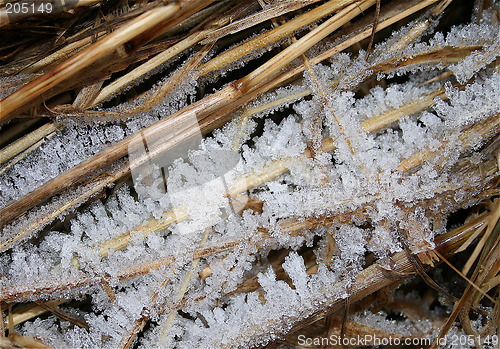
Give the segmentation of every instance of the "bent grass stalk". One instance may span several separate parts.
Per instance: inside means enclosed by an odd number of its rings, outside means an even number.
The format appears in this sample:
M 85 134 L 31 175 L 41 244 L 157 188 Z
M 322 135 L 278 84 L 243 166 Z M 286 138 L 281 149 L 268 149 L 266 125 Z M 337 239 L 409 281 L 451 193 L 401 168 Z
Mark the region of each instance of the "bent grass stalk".
M 78 71 L 94 62 L 101 57 L 109 54 L 146 30 L 154 27 L 171 17 L 179 11 L 180 7 L 176 4 L 171 4 L 164 7 L 155 9 L 138 17 L 126 26 L 103 38 L 94 45 L 72 57 L 49 72 L 43 75 L 1 101 L 2 108 L 0 110 L 0 123 L 5 123 L 12 117 L 11 113 L 15 111 L 31 100 L 63 81 Z

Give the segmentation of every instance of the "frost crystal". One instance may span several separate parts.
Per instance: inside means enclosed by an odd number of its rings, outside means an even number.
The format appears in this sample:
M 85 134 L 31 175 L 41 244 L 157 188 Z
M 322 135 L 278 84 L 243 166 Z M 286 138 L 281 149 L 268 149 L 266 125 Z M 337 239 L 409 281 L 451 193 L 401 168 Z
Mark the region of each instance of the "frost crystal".
M 2 302 L 26 302 L 77 299 L 87 303 L 80 313 L 68 306 L 66 311 L 89 327 L 78 327 L 54 315 L 39 317 L 15 326 L 16 333 L 36 337 L 55 348 L 116 348 L 132 341 L 138 348 L 206 348 L 263 346 L 286 335 L 294 326 L 349 298 L 359 275 L 375 260 L 390 275 L 391 256 L 400 251 L 424 255 L 434 249 L 436 235 L 445 231 L 447 214 L 474 204 L 473 198 L 498 176 L 498 170 L 477 169 L 492 158 L 498 139 L 500 76 L 493 64 L 500 50 L 497 22 L 486 18 L 479 23 L 452 27 L 449 32 L 430 35 L 438 19 L 409 43 L 406 35 L 426 17 L 420 17 L 378 44 L 370 56 L 362 50 L 357 54 L 340 53 L 306 69 L 295 84 L 264 93 L 235 112 L 227 124 L 203 137 L 210 127 L 197 129 L 207 116 L 201 112 L 185 112 L 185 123 L 153 137 L 143 129 L 194 102 L 212 77 L 201 79 L 199 71 L 191 72 L 152 110 L 122 119 L 58 120 L 63 126 L 33 152 L 0 171 L 0 209 L 132 134 L 142 135 L 141 141 L 130 143 L 128 158 L 101 170 L 102 179 L 121 167 L 132 179 L 103 193 L 111 182 L 102 184 L 92 195 L 84 195 L 93 188 L 92 182 L 54 198 L 3 228 L 1 239 L 0 282 Z M 402 325 L 368 309 L 350 319 L 362 325 L 405 336 L 416 336 L 406 319 Z M 262 48 L 216 72 L 221 76 L 265 54 Z M 144 99 L 109 109 L 99 106 L 103 114 L 126 112 L 149 99 Z M 435 62 L 432 55 L 449 51 L 450 61 Z M 153 86 L 152 93 L 161 89 L 176 72 Z M 180 144 L 176 135 L 192 134 L 191 142 Z M 173 146 L 156 157 L 154 151 L 166 144 Z M 290 69 L 300 66 L 297 60 L 290 63 Z M 341 36 L 328 45 L 344 41 Z M 407 76 L 403 83 L 394 76 Z M 429 323 L 421 326 L 431 333 Z M 268 46 L 279 47 L 283 40 Z M 60 223 L 49 225 L 58 216 Z

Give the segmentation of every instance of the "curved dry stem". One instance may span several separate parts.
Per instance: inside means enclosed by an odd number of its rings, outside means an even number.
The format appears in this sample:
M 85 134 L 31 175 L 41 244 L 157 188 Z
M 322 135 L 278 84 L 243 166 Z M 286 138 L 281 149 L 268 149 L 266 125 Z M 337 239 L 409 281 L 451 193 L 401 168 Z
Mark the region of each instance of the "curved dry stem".
M 127 56 L 136 49 L 180 22 L 201 8 L 210 4 L 213 0 L 198 4 L 188 1 L 170 4 L 155 8 L 134 19 L 81 52 L 77 54 L 7 97 L 1 101 L 0 118 L 0 123 L 5 123 L 13 117 L 13 113 L 29 105 L 31 101 L 77 73 L 84 68 L 102 58 L 112 54 L 122 58 Z

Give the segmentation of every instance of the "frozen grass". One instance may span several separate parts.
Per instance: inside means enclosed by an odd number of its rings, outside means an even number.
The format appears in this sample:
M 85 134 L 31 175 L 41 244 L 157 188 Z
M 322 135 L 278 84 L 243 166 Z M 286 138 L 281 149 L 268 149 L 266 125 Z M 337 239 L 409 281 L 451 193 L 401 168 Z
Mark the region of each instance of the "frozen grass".
M 11 16 L 5 25 L 4 64 L 0 71 L 4 91 L 0 112 L 2 142 L 0 178 L 0 293 L 2 346 L 48 346 L 54 348 L 182 348 L 319 347 L 313 339 L 364 336 L 405 339 L 426 338 L 435 347 L 446 338 L 476 338 L 462 347 L 494 347 L 500 318 L 498 295 L 500 202 L 498 197 L 499 163 L 499 10 L 497 2 L 419 1 L 334 0 L 275 2 L 247 1 L 105 2 L 93 1 L 76 8 L 72 14 L 27 19 Z M 61 36 L 42 34 L 47 24 L 65 29 Z M 26 41 L 16 42 L 15 30 L 26 31 Z

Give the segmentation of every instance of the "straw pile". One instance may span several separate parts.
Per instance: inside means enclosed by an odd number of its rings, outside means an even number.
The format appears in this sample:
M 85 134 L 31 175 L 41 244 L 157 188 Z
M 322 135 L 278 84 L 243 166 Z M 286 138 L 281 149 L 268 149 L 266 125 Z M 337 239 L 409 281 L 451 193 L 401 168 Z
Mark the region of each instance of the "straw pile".
M 8 348 L 95 348 L 342 347 L 375 346 L 374 338 L 396 347 L 427 346 L 494 347 L 498 345 L 500 256 L 499 138 L 498 3 L 486 0 L 349 0 L 235 1 L 87 0 L 75 1 L 3 0 L 0 4 L 1 45 L 0 160 L 0 261 L 0 346 Z

